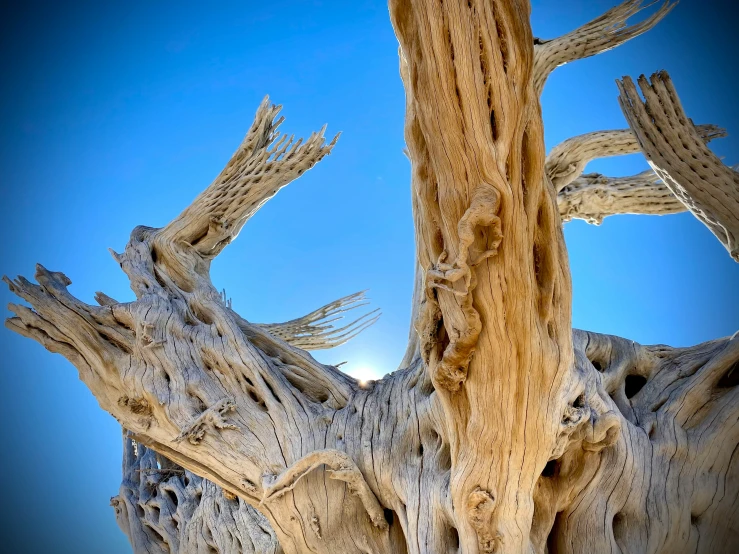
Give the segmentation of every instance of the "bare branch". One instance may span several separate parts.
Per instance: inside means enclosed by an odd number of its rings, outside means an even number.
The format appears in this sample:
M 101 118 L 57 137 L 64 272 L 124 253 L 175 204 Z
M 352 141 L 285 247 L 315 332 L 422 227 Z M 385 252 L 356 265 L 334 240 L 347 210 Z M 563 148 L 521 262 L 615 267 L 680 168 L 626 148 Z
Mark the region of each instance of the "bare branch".
M 666 215 L 684 212 L 688 209 L 675 196 L 654 171 L 650 169 L 636 175 L 624 177 L 609 177 L 596 173 L 584 174 L 563 188 L 557 196 L 558 206 L 563 222 L 573 219 L 581 219 L 598 226 L 606 216 L 625 214 L 654 215 Z M 736 171 L 739 165 L 731 167 Z
M 666 215 L 683 212 L 686 208 L 672 193 L 655 173 L 650 169 L 633 176 L 613 178 L 596 173 L 582 175 L 563 188 L 557 195 L 558 206 L 563 222 L 573 219 L 581 219 L 593 224 L 600 224 L 605 217 L 620 214 Z
M 687 208 L 711 230 L 726 248 L 734 260 L 739 260 L 739 174 L 725 165 L 707 148 L 692 121 L 686 116 L 674 87 L 667 73 L 663 71 L 652 75 L 649 82 L 643 74 L 639 79 L 639 85 L 646 100 L 642 100 L 632 80 L 628 76 L 618 83 L 620 94 L 619 101 L 625 116 L 651 166 L 664 183 Z
M 209 187 L 198 196 L 186 210 L 159 232 L 163 240 L 172 244 L 183 243 L 191 245 L 203 256 L 214 257 L 232 240 L 237 236 L 242 226 L 260 207 L 283 187 L 309 169 L 329 153 L 338 139 L 338 135 L 326 146 L 324 140 L 324 128 L 313 134 L 302 144 L 303 140 L 279 133 L 278 128 L 285 118 L 276 119 L 282 106 L 269 105 L 269 100 L 266 96 L 257 110 L 254 123 L 241 144 L 224 169 Z
M 661 7 L 652 15 L 639 23 L 629 26 L 626 21 L 642 10 L 651 7 L 656 1 L 644 5 L 644 0 L 627 0 L 586 24 L 560 37 L 549 40 L 537 40 L 535 44 L 534 85 L 537 94 L 541 94 L 547 78 L 555 68 L 570 62 L 599 54 L 614 48 L 651 29 L 669 13 L 677 2 L 670 0 L 665 0 Z
M 640 145 L 631 129 L 620 129 L 622 130 L 598 131 L 576 136 L 563 141 L 552 149 L 546 159 L 546 172 L 558 192 L 581 175 L 587 164 L 594 159 L 631 154 L 640 152 Z M 716 125 L 697 125 L 696 130 L 702 140 L 706 142 L 726 136 L 726 131 Z
M 271 334 L 281 339 L 295 347 L 310 351 L 337 347 L 347 342 L 375 323 L 380 317 L 379 309 L 371 311 L 352 321 L 337 328 L 333 323 L 344 318 L 343 313 L 368 305 L 365 301 L 365 290 L 334 301 L 304 316 L 284 323 L 266 324 L 257 324 Z

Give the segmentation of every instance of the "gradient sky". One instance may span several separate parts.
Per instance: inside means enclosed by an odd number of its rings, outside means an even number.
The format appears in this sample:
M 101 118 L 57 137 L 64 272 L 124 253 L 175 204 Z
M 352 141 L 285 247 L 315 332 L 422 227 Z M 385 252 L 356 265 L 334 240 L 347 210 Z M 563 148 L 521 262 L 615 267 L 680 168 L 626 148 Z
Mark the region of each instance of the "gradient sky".
M 213 283 L 226 289 L 235 309 L 253 322 L 285 321 L 351 292 L 368 288 L 373 305 L 383 309 L 379 323 L 345 346 L 315 355 L 322 362 L 339 363 L 355 374 L 377 378 L 397 367 L 406 343 L 413 272 L 413 246 L 408 163 L 402 152 L 404 99 L 398 72 L 397 47 L 383 0 L 242 2 L 62 2 L 5 4 L 0 13 L 0 84 L 2 204 L 0 274 L 32 276 L 37 261 L 72 278 L 71 292 L 89 303 L 98 289 L 121 301 L 134 298 L 124 275 L 106 251 L 109 246 L 121 252 L 135 225 L 163 226 L 219 173 L 241 140 L 263 95 L 285 106 L 283 130 L 305 136 L 328 122 L 328 133 L 343 132 L 332 154 L 267 204 L 213 265 Z M 120 484 L 120 428 L 114 419 L 100 409 L 67 360 L 18 335 L 0 328 L 0 413 L 5 447 L 1 458 L 3 543 L 8 553 L 130 553 L 108 504 Z M 739 269 L 712 234 L 689 214 L 659 217 L 627 216 L 609 218 L 599 228 L 577 221 L 565 225 L 574 282 L 573 320 L 576 327 L 624 336 L 640 342 L 683 346 L 731 334 L 739 328 Z M 543 98 L 547 147 L 579 133 L 627 126 L 616 101 L 615 78 L 668 69 L 688 113 L 695 122 L 726 126 L 731 135 L 710 145 L 729 164 L 739 163 L 739 108 L 733 91 L 737 51 L 732 1 L 684 0 L 655 30 L 601 56 L 559 68 L 549 80 Z M 534 34 L 547 39 L 571 30 L 616 4 L 614 0 L 533 0 Z M 636 173 L 648 167 L 640 155 L 592 163 L 587 169 L 618 176 Z M 2 305 L 15 300 L 4 286 L 0 291 Z

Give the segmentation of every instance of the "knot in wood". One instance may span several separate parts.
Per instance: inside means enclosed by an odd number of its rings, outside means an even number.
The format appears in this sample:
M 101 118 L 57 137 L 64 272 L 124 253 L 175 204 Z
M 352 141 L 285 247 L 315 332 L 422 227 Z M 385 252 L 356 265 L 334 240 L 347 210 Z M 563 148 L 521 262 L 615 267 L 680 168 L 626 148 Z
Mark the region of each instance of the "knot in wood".
M 221 430 L 229 429 L 232 430 L 239 430 L 238 426 L 226 423 L 223 416 L 237 408 L 232 399 L 222 399 L 199 415 L 189 427 L 182 432 L 174 441 L 179 442 L 186 438 L 192 444 L 196 445 L 200 443 L 204 437 L 208 429 Z
M 477 533 L 479 547 L 482 552 L 490 553 L 498 551 L 498 546 L 502 543 L 502 535 L 494 528 L 493 521 L 493 517 L 495 505 L 495 499 L 492 493 L 478 486 L 468 497 L 467 504 L 467 515 L 470 523 Z

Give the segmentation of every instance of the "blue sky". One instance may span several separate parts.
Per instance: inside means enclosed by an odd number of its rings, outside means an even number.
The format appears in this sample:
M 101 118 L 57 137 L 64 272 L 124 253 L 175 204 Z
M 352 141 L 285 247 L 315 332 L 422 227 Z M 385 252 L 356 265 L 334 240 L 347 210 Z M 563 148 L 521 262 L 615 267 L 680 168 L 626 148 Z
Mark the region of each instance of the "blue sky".
M 347 345 L 315 356 L 324 362 L 348 361 L 348 371 L 379 377 L 395 368 L 406 345 L 413 272 L 413 249 L 408 163 L 403 154 L 403 89 L 398 75 L 397 48 L 384 1 L 219 2 L 217 8 L 189 2 L 103 2 L 27 3 L 0 16 L 2 218 L 0 223 L 3 240 L 0 274 L 32 276 L 37 261 L 72 278 L 71 292 L 89 303 L 98 289 L 122 301 L 133 297 L 125 277 L 106 249 L 122 250 L 134 225 L 163 226 L 216 176 L 245 133 L 264 94 L 284 105 L 285 131 L 304 136 L 328 123 L 328 133 L 343 132 L 332 154 L 267 204 L 213 265 L 212 280 L 232 297 L 234 308 L 251 321 L 271 322 L 291 319 L 340 296 L 367 288 L 373 304 L 384 312 L 380 322 Z M 108 504 L 120 483 L 120 432 L 117 422 L 101 410 L 68 362 L 31 341 L 0 329 L 0 405 L 5 447 L 1 460 L 3 541 L 9 552 L 131 552 Z M 688 345 L 733 333 L 739 326 L 739 268 L 707 229 L 688 214 L 661 217 L 627 216 L 607 219 L 599 228 L 576 221 L 565 226 L 574 283 L 573 319 L 576 327 L 625 336 L 640 342 Z M 574 134 L 626 126 L 616 100 L 615 78 L 668 69 L 687 111 L 696 123 L 717 123 L 731 133 L 711 146 L 729 164 L 739 163 L 739 107 L 731 94 L 736 52 L 731 1 L 684 0 L 655 30 L 611 52 L 558 69 L 549 80 L 543 98 L 547 148 Z M 544 38 L 560 35 L 615 5 L 612 0 L 534 0 L 534 34 Z M 637 155 L 591 164 L 588 169 L 618 176 L 636 173 L 648 167 Z M 14 300 L 4 287 L 0 292 L 3 304 Z

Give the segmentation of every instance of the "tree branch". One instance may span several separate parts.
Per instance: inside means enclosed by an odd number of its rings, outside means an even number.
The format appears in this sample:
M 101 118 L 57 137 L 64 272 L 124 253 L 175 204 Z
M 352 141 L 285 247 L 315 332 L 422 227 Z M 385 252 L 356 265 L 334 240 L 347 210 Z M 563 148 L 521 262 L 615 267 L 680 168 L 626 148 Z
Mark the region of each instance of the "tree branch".
M 598 131 L 569 138 L 556 146 L 552 149 L 546 159 L 546 172 L 558 192 L 579 177 L 589 162 L 596 159 L 637 153 L 641 151 L 638 139 L 630 129 Z M 726 136 L 726 131 L 714 125 L 697 125 L 696 132 L 702 141 L 706 143 L 714 139 Z
M 343 326 L 337 327 L 331 324 L 343 318 L 342 313 L 368 305 L 365 301 L 365 290 L 336 300 L 302 317 L 282 323 L 272 324 L 257 324 L 271 334 L 298 348 L 311 351 L 336 347 L 347 342 L 375 323 L 380 317 L 379 308 L 371 311 Z
M 560 190 L 557 197 L 558 206 L 563 222 L 573 219 L 581 219 L 598 226 L 606 216 L 625 214 L 663 215 L 683 212 L 687 209 L 672 193 L 655 173 L 650 169 L 634 176 L 614 178 L 595 173 L 582 175 Z
M 618 83 L 620 91 L 619 101 L 625 116 L 651 166 L 677 198 L 700 220 L 704 223 L 726 248 L 733 259 L 739 262 L 739 174 L 723 164 L 706 146 L 691 120 L 686 116 L 670 78 L 666 71 L 652 74 L 649 82 L 643 74 L 639 79 L 639 84 L 645 99 L 642 101 L 632 80 L 628 76 Z
M 555 68 L 570 62 L 596 55 L 614 48 L 651 29 L 668 14 L 677 3 L 670 0 L 665 0 L 660 8 L 652 15 L 639 23 L 629 26 L 626 21 L 642 10 L 652 6 L 656 1 L 644 5 L 644 0 L 626 0 L 599 17 L 561 37 L 549 40 L 536 39 L 535 47 L 534 85 L 537 95 L 541 94 L 547 78 Z
M 241 144 L 224 169 L 209 187 L 198 196 L 186 210 L 160 231 L 161 240 L 173 244 L 183 242 L 195 248 L 198 253 L 207 258 L 215 257 L 239 232 L 244 223 L 268 200 L 284 186 L 309 169 L 329 153 L 339 138 L 337 134 L 328 146 L 324 144 L 324 129 L 312 135 L 302 144 L 303 140 L 279 133 L 278 129 L 285 118 L 276 118 L 282 106 L 269 105 L 269 98 L 265 97 L 258 109 L 252 126 Z
M 252 325 L 235 313 L 210 281 L 209 263 L 263 201 L 329 151 L 320 134 L 314 135 L 304 146 L 288 149 L 286 139 L 276 137 L 275 109 L 262 104 L 247 139 L 222 174 L 182 215 L 164 229 L 136 227 L 123 253 L 112 254 L 128 277 L 137 300 L 122 304 L 101 293 L 95 295 L 101 306 L 88 305 L 74 298 L 66 289 L 71 282 L 65 275 L 37 266 L 37 286 L 24 279 L 5 280 L 11 290 L 32 306 L 10 306 L 17 316 L 6 321 L 8 327 L 67 357 L 79 370 L 80 376 L 104 409 L 116 417 L 138 442 L 229 491 L 251 505 L 260 503 L 262 476 L 278 474 L 311 452 L 338 446 L 340 431 L 331 427 L 336 415 L 361 389 L 356 380 L 329 366 L 325 366 L 258 325 Z M 265 512 L 289 553 L 315 550 L 319 536 L 306 537 L 303 532 L 317 503 L 312 476 L 288 497 L 273 500 Z M 379 529 L 365 517 L 361 501 L 345 502 L 340 513 L 357 520 L 351 528 L 343 528 L 325 516 L 324 528 L 333 534 L 327 543 L 341 544 L 344 552 L 388 551 L 394 529 Z M 294 329 L 320 330 L 333 342 L 348 338 L 332 332 L 320 318 L 347 307 L 345 298 L 309 316 L 310 323 L 290 324 Z M 323 479 L 324 468 L 312 472 L 321 483 L 319 496 L 328 504 L 341 503 L 346 487 Z M 350 534 L 361 530 L 366 539 L 350 548 Z M 229 225 L 208 226 L 217 215 Z M 287 514 L 301 505 L 301 520 Z

